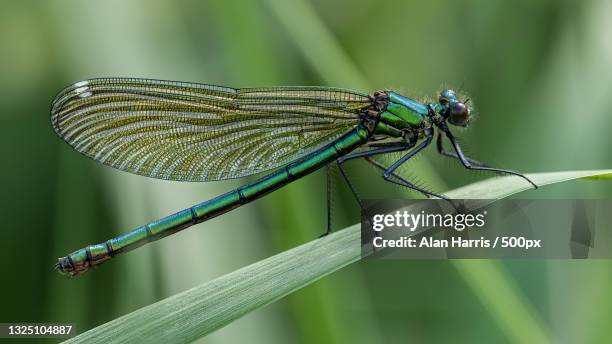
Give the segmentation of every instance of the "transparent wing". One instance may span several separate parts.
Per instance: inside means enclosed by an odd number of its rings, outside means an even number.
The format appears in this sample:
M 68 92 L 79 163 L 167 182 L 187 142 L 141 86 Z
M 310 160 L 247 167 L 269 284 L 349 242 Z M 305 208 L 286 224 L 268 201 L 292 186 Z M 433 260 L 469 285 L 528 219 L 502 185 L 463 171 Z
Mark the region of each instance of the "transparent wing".
M 284 165 L 335 139 L 358 124 L 360 112 L 371 104 L 368 95 L 340 89 L 321 87 L 281 87 L 236 89 L 200 84 L 143 79 L 106 78 L 83 81 L 68 87 L 58 94 L 52 105 L 51 120 L 56 133 L 78 151 L 100 162 L 118 169 L 156 178 L 186 181 L 207 181 L 235 178 L 254 174 Z

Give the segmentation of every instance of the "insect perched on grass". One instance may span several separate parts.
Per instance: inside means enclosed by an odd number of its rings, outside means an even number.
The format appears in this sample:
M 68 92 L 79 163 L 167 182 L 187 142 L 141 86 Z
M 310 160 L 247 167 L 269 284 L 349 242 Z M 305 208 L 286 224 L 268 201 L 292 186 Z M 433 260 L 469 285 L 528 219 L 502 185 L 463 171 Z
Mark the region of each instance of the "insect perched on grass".
M 397 168 L 431 144 L 436 129 L 440 131 L 437 141 L 438 152 L 446 156 L 457 159 L 468 169 L 483 170 L 520 176 L 537 188 L 533 182 L 519 173 L 488 167 L 465 156 L 447 124 L 464 127 L 471 121 L 470 108 L 450 90 L 441 91 L 437 103 L 424 104 L 387 90 L 368 95 L 348 90 L 326 87 L 270 87 L 237 89 L 200 84 L 142 79 L 102 78 L 79 82 L 62 90 L 52 104 L 51 121 L 55 132 L 76 150 L 93 159 L 118 169 L 154 178 L 184 181 L 210 181 L 242 177 L 274 170 L 256 181 L 194 206 L 145 225 L 100 244 L 88 246 L 59 259 L 56 265 L 58 271 L 72 276 L 81 274 L 115 256 L 217 216 L 257 199 L 328 164 L 335 163 L 355 196 L 360 201 L 342 166 L 348 160 L 363 158 L 383 171 L 383 179 L 434 197 L 446 198 L 422 188 L 394 173 Z M 384 166 L 370 157 L 393 152 L 407 152 L 390 166 Z M 444 151 L 442 145 L 443 135 L 449 140 L 454 152 Z

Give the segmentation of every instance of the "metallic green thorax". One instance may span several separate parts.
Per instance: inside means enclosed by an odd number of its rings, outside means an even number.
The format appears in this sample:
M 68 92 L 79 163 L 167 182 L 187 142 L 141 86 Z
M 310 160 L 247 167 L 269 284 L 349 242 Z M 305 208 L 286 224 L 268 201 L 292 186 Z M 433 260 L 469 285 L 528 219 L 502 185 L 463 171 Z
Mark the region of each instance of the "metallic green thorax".
M 60 259 L 58 264 L 61 272 L 71 275 L 78 275 L 88 271 L 90 267 L 98 265 L 118 254 L 132 250 L 149 242 L 157 240 L 198 223 L 213 218 L 240 206 L 255 200 L 293 181 L 304 176 L 344 155 L 365 143 L 370 138 L 371 133 L 364 124 L 359 124 L 355 129 L 316 151 L 268 175 L 253 183 L 245 185 L 227 193 L 143 226 L 100 244 L 89 246 Z
M 421 103 L 406 97 L 398 94 L 392 91 L 386 91 L 389 96 L 389 99 L 391 103 L 402 105 L 416 113 L 424 117 L 428 114 L 428 110 L 427 106 Z
M 388 102 L 385 111 L 382 111 L 379 115 L 380 120 L 377 125 L 376 129 L 376 133 L 386 135 L 393 137 L 401 137 L 403 133 L 400 129 L 411 128 L 417 129 L 421 127 L 427 115 L 428 111 L 427 107 L 420 103 L 391 91 L 386 90 L 385 92 L 388 96 Z

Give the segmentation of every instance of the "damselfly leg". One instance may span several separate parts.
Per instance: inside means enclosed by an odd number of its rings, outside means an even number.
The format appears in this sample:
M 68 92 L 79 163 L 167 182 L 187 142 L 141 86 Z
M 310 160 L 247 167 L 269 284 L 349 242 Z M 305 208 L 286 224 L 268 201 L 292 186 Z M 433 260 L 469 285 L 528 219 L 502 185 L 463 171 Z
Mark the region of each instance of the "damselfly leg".
M 331 211 L 332 203 L 331 205 L 332 189 L 332 177 L 333 179 L 331 168 L 331 164 L 326 165 L 326 199 L 327 221 L 327 225 L 326 232 L 319 236 L 320 237 L 324 236 L 330 233 L 331 231 L 332 222 L 331 218 L 332 216 Z
M 409 149 L 414 148 L 416 140 L 385 143 L 379 143 L 372 145 L 379 148 L 366 151 L 354 153 L 344 156 L 336 160 L 337 165 L 343 178 L 349 187 L 360 208 L 363 209 L 363 203 L 352 182 L 351 182 L 342 165 L 346 161 L 358 158 L 362 158 L 384 172 L 383 177 L 385 181 L 408 188 L 421 193 L 428 197 L 437 197 L 445 200 L 449 202 L 453 208 L 457 209 L 454 203 L 446 196 L 429 191 L 410 182 L 398 175 L 394 173 L 396 169 L 431 144 L 433 137 L 433 130 L 430 129 L 425 131 L 426 139 L 412 150 Z M 388 168 L 370 158 L 377 155 L 403 151 L 410 150 L 408 153 L 395 162 Z M 328 171 L 328 188 L 327 199 L 328 225 L 327 230 L 322 236 L 328 235 L 331 231 L 330 224 L 330 199 L 329 180 L 330 176 Z
M 431 197 L 435 197 L 446 200 L 454 206 L 452 200 L 445 196 L 445 195 L 433 192 L 406 180 L 406 179 L 393 172 L 391 172 L 385 180 L 389 182 L 418 192 L 429 198 Z M 389 168 L 375 160 L 370 157 L 366 157 L 365 160 L 381 171 L 386 172 Z
M 532 185 L 536 190 L 538 187 L 536 184 L 528 178 L 520 173 L 509 170 L 494 168 L 483 166 L 474 166 L 470 161 L 464 154 L 456 139 L 453 135 L 449 129 L 445 124 L 442 124 L 438 126 L 444 132 L 451 143 L 456 153 L 457 157 L 464 166 L 466 168 L 472 170 L 477 170 L 488 171 L 498 173 L 514 175 L 520 177 L 524 179 Z
M 351 181 L 342 165 L 349 160 L 383 154 L 409 150 L 414 146 L 414 142 L 408 142 L 403 141 L 399 142 L 386 143 L 378 148 L 366 151 L 349 154 L 337 159 L 336 163 L 343 179 L 349 188 L 355 199 L 360 209 L 363 209 L 363 203 L 354 185 Z M 331 195 L 330 186 L 330 168 L 328 167 L 327 177 L 328 181 L 327 196 L 327 217 L 328 219 L 326 232 L 319 237 L 323 237 L 331 232 L 331 216 L 330 199 Z
M 425 140 L 404 156 L 395 162 L 389 167 L 384 170 L 383 178 L 387 181 L 399 185 L 404 186 L 408 188 L 422 193 L 428 197 L 437 197 L 445 200 L 449 202 L 453 208 L 457 209 L 454 203 L 446 196 L 428 191 L 409 182 L 394 173 L 396 169 L 413 157 L 421 151 L 429 146 L 433 139 L 433 130 L 430 128 L 424 130 L 426 136 Z M 385 167 L 375 162 L 372 160 L 367 158 L 365 159 L 372 163 L 377 167 L 383 168 Z M 390 177 L 397 178 L 394 180 Z
M 438 153 L 446 157 L 452 158 L 456 159 L 460 161 L 460 159 L 456 153 L 450 151 L 446 151 L 443 146 L 443 138 L 441 133 L 439 133 L 437 139 L 437 144 L 436 146 Z M 489 166 L 479 161 L 469 158 L 466 157 L 466 159 L 472 166 L 483 167 L 489 167 Z
M 389 175 L 394 171 L 400 166 L 413 157 L 428 146 L 429 146 L 432 140 L 433 136 L 433 131 L 430 127 L 424 131 L 426 136 L 425 140 L 404 156 L 395 162 L 387 169 L 383 175 L 384 180 L 388 180 Z

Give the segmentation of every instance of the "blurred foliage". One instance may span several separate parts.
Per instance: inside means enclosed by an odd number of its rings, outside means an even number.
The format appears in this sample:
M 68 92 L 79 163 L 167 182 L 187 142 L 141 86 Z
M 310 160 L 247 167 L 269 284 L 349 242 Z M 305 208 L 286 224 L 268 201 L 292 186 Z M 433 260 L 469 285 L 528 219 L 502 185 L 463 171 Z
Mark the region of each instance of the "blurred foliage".
M 246 180 L 196 184 L 159 181 L 114 171 L 82 157 L 56 137 L 48 122 L 49 103 L 61 88 L 80 79 L 103 76 L 133 76 L 240 86 L 273 85 L 330 85 L 369 91 L 387 87 L 416 98 L 432 98 L 441 87 L 451 85 L 470 95 L 479 117 L 470 130 L 459 133 L 470 154 L 491 164 L 527 172 L 611 168 L 612 86 L 612 5 L 606 1 L 380 1 L 234 0 L 194 1 L 108 1 L 95 3 L 61 0 L 39 3 L 31 0 L 0 4 L 0 144 L 2 148 L 0 258 L 4 273 L 0 322 L 74 322 L 81 331 L 318 236 L 325 228 L 324 171 L 318 172 L 251 205 L 134 252 L 82 278 L 64 279 L 51 269 L 56 257 L 227 191 Z M 370 261 L 357 263 L 207 337 L 206 342 L 226 343 L 345 342 L 511 342 L 467 280 L 486 280 L 491 273 L 509 284 L 498 292 L 501 299 L 509 289 L 539 317 L 555 342 L 599 342 L 610 336 L 612 267 L 609 261 L 497 261 L 482 269 L 476 262 L 420 261 Z M 441 191 L 487 176 L 466 171 L 429 151 L 423 158 L 403 169 Z M 605 182 L 582 181 L 530 192 L 521 197 L 556 198 L 609 198 L 612 192 Z M 339 182 L 334 208 L 336 227 L 358 221 L 356 205 Z M 366 195 L 378 188 L 378 175 L 357 161 L 349 167 Z

